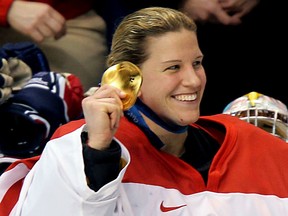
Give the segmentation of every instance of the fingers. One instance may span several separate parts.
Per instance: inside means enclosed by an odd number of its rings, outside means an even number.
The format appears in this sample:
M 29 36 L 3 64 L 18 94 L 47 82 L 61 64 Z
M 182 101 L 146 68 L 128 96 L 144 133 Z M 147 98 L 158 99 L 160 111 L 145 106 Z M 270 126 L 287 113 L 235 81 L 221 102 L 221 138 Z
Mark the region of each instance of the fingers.
M 184 12 L 190 17 L 196 21 L 206 23 L 204 22 L 209 22 L 218 23 L 226 25 L 236 25 L 240 23 L 241 23 L 241 21 L 238 17 L 234 17 L 229 14 L 221 5 L 223 0 L 201 0 L 197 1 L 191 0 L 187 0 L 183 2 L 181 9 Z
M 229 15 L 226 11 L 221 8 L 218 8 L 218 10 L 215 10 L 215 14 L 214 14 L 216 21 L 222 24 L 227 25 L 237 25 L 241 23 L 241 19 L 237 16 L 233 16 Z
M 10 76 L 5 74 L 1 74 L 0 72 L 0 88 L 11 87 L 12 87 L 13 83 L 13 78 Z
M 39 21 L 38 22 L 34 28 L 33 27 L 34 30 L 31 35 L 34 40 L 38 42 L 42 42 L 45 38 L 54 37 L 55 39 L 59 39 L 66 34 L 66 32 L 65 19 L 57 12 L 53 10 L 52 11 L 42 18 L 37 20 Z M 59 15 L 61 16 L 59 19 Z
M 111 141 L 119 126 L 120 119 L 123 115 L 123 107 L 121 99 L 127 95 L 118 89 L 112 86 L 104 85 L 95 91 L 92 95 L 85 97 L 82 101 L 82 106 L 89 138 L 89 146 L 96 149 L 105 149 L 110 145 Z
M 100 87 L 96 87 L 92 89 L 90 94 L 90 99 L 94 101 L 96 103 L 102 104 L 108 106 L 112 106 L 112 105 L 119 108 L 122 112 L 123 108 L 123 106 L 122 99 L 124 99 L 127 95 L 126 93 L 112 86 L 108 85 L 104 85 Z
M 105 85 L 101 87 L 95 90 L 95 88 L 93 94 L 85 98 L 82 102 L 84 114 L 86 119 L 90 117 L 97 118 L 101 119 L 101 121 L 106 120 L 104 121 L 109 121 L 109 128 L 112 129 L 117 128 L 120 118 L 123 114 L 123 106 L 122 101 L 121 99 L 126 97 L 126 94 L 118 89 L 112 86 L 108 85 Z
M 21 1 L 14 1 L 9 11 L 7 18 L 9 24 L 13 28 L 21 33 L 30 37 L 37 42 L 42 42 L 45 38 L 52 37 L 58 39 L 62 37 L 66 33 L 65 18 L 57 11 L 49 5 L 44 3 L 39 2 Z
M 51 19 L 47 19 L 47 21 L 46 25 L 50 28 L 53 33 L 53 35 L 55 39 L 59 39 L 66 34 L 66 27 L 65 22 L 66 22 L 64 17 L 56 11 L 54 10 L 52 10 L 50 15 Z
M 12 89 L 10 88 L 0 88 L 0 104 L 1 104 L 8 100 L 12 92 Z
M 255 7 L 259 4 L 260 0 L 219 0 L 219 2 L 222 8 L 233 17 L 235 18 L 236 17 L 239 19 L 246 15 L 247 14 Z
M 12 92 L 12 86 L 14 81 L 12 77 L 10 75 L 10 71 L 7 60 L 5 59 L 1 59 L 0 75 L 0 104 L 1 104 L 8 100 Z
M 1 104 L 8 100 L 10 96 L 12 93 L 12 89 L 13 79 L 12 77 L 5 74 L 0 73 L 0 104 Z

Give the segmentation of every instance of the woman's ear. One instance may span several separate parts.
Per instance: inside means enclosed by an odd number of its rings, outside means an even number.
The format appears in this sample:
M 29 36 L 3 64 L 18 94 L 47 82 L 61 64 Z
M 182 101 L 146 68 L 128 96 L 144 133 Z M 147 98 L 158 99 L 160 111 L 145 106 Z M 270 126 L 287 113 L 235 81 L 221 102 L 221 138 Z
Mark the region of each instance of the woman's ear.
M 141 88 L 138 93 L 137 97 L 140 97 L 142 93 L 141 90 Z

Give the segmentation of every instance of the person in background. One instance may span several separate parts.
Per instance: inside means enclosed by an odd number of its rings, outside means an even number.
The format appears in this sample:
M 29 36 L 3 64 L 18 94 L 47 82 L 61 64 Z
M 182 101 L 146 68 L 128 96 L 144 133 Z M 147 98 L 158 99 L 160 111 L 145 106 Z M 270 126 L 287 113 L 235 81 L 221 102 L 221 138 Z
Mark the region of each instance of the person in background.
M 179 10 L 185 13 L 194 20 L 199 23 L 216 23 L 226 25 L 237 25 L 241 23 L 243 17 L 250 13 L 258 4 L 261 0 L 184 0 L 179 3 Z
M 7 43 L 23 41 L 33 41 L 41 48 L 47 57 L 52 71 L 63 72 L 68 72 L 74 74 L 79 77 L 83 85 L 85 91 L 99 83 L 103 72 L 106 69 L 105 64 L 106 56 L 108 51 L 106 37 L 106 24 L 102 17 L 97 14 L 94 9 L 95 6 L 94 1 L 90 0 L 81 1 L 77 0 L 51 1 L 53 0 L 37 1 L 7 0 L 0 0 L 0 33 L 1 37 L 0 41 L 0 45 Z
M 119 71 L 115 70 L 113 83 L 103 83 L 92 95 L 81 100 L 85 119 L 71 122 L 58 128 L 46 146 L 41 156 L 13 164 L 0 178 L 0 210 L 7 215 L 57 215 L 108 215 L 179 215 L 245 215 L 262 216 L 287 215 L 288 211 L 288 175 L 286 171 L 288 146 L 286 142 L 255 126 L 238 118 L 225 114 L 206 116 L 200 116 L 200 107 L 206 84 L 206 76 L 203 64 L 204 55 L 199 46 L 197 36 L 197 27 L 193 20 L 178 10 L 160 7 L 149 7 L 135 12 L 125 17 L 118 26 L 113 37 L 111 49 L 107 62 L 109 68 L 122 68 L 123 62 L 130 62 L 138 68 L 142 77 L 140 92 L 135 89 L 136 103 L 131 107 L 125 108 L 125 101 L 133 100 L 125 90 L 114 85 L 118 83 L 134 87 L 135 76 L 132 72 L 127 77 Z M 23 185 L 21 180 L 26 176 Z M 127 79 L 128 83 L 121 83 Z
M 286 105 L 279 100 L 263 94 L 253 91 L 242 96 L 237 98 L 226 105 L 222 113 L 227 114 L 238 117 L 242 120 L 246 121 L 282 139 L 288 143 L 288 110 Z

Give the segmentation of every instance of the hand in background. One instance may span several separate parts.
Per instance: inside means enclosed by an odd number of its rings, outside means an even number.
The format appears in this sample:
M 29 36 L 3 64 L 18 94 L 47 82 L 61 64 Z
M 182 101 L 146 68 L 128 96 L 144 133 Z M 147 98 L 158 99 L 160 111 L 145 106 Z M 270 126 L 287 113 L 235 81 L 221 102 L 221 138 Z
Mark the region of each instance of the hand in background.
M 236 25 L 241 23 L 240 17 L 236 16 L 230 15 L 227 10 L 228 8 L 224 9 L 221 4 L 223 4 L 227 7 L 231 7 L 233 3 L 229 3 L 234 0 L 228 0 L 224 3 L 218 1 L 220 0 L 184 0 L 181 4 L 179 10 L 185 13 L 190 17 L 197 22 L 211 22 L 218 23 L 226 25 Z
M 222 8 L 228 13 L 234 17 L 238 17 L 239 19 L 246 15 L 247 14 L 255 7 L 259 4 L 260 0 L 219 0 L 220 3 Z
M 9 24 L 13 28 L 17 31 L 32 38 L 36 42 L 42 42 L 45 38 L 52 37 L 56 39 L 60 38 L 64 35 L 66 30 L 65 23 L 65 18 L 57 11 L 47 4 L 35 2 L 19 1 L 14 1 L 9 11 L 7 19 Z

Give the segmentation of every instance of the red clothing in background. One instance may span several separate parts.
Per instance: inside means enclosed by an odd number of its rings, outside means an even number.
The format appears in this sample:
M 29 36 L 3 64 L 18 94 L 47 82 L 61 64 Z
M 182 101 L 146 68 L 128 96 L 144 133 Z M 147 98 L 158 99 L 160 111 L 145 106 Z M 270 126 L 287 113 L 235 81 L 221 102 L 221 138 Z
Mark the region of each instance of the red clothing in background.
M 61 13 L 66 19 L 71 19 L 78 16 L 83 14 L 91 9 L 93 5 L 93 1 L 91 0 L 58 0 L 60 1 L 54 0 L 40 0 L 38 1 L 32 1 L 35 2 L 39 2 L 46 3 L 50 5 L 55 9 Z M 7 20 L 7 15 L 10 8 L 14 0 L 0 0 L 0 26 L 3 26 L 8 25 Z

